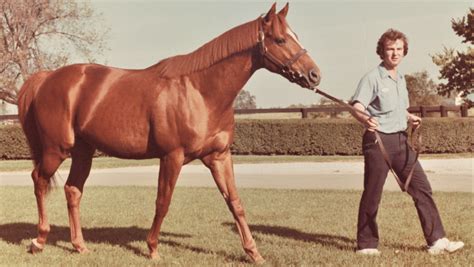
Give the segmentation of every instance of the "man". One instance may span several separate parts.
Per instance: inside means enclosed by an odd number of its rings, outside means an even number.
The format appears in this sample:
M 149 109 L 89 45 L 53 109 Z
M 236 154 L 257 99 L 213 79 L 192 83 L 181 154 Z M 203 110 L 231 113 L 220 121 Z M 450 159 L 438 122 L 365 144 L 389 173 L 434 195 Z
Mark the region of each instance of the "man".
M 409 105 L 408 94 L 404 77 L 398 70 L 398 66 L 408 51 L 408 44 L 406 36 L 397 30 L 389 29 L 379 39 L 376 51 L 382 61 L 377 67 L 368 73 L 362 78 L 352 99 L 352 106 L 368 115 L 353 112 L 353 116 L 367 128 L 363 138 L 363 151 L 365 164 L 364 177 L 364 190 L 360 202 L 358 218 L 357 241 L 357 253 L 367 255 L 376 255 L 381 254 L 377 248 L 379 238 L 376 218 L 384 184 L 390 167 L 385 160 L 378 143 L 375 131 L 377 131 L 386 150 L 390 163 L 397 175 L 404 183 L 413 165 L 414 171 L 407 191 L 414 200 L 425 238 L 429 247 L 427 251 L 431 254 L 439 254 L 445 252 L 453 252 L 464 247 L 463 242 L 451 242 L 446 238 L 442 223 L 435 203 L 432 197 L 431 187 L 423 170 L 416 158 L 416 153 L 408 147 L 406 133 L 407 123 L 417 128 L 421 123 L 421 118 L 408 113 L 407 109 Z

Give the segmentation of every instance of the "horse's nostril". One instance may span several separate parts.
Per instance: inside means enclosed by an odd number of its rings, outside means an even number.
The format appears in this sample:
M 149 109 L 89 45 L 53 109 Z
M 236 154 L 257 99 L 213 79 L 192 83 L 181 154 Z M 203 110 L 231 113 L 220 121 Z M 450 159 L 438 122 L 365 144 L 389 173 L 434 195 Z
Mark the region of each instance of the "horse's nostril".
M 311 70 L 309 73 L 309 77 L 311 81 L 311 82 L 315 83 L 319 83 L 320 79 L 320 77 L 316 71 L 315 70 Z

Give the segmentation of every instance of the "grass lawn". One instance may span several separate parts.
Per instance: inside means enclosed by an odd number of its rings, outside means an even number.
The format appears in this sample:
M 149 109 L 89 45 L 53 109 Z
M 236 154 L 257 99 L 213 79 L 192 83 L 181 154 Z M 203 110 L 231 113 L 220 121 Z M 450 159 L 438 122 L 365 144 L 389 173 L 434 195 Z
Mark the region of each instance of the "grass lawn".
M 277 163 L 300 162 L 323 162 L 346 161 L 363 161 L 363 156 L 265 156 L 243 155 L 234 155 L 233 158 L 235 164 L 242 164 Z M 159 159 L 135 160 L 127 160 L 110 157 L 101 157 L 93 159 L 93 168 L 114 168 L 121 167 L 144 166 L 159 165 Z M 15 171 L 32 171 L 32 164 L 31 160 L 0 160 L 0 172 Z M 465 158 L 472 157 L 472 153 L 461 153 L 457 154 L 424 154 L 420 155 L 420 159 L 455 158 Z M 67 159 L 60 167 L 60 169 L 70 169 L 71 160 Z M 189 164 L 202 164 L 198 159 Z
M 170 266 L 200 266 L 245 265 L 250 264 L 241 247 L 231 215 L 217 189 L 177 187 L 171 206 L 162 228 L 162 235 L 159 249 L 161 261 L 152 261 L 146 258 L 147 248 L 145 239 L 153 217 L 156 188 L 152 187 L 86 187 L 82 203 L 82 224 L 87 245 L 92 252 L 86 255 L 80 255 L 71 251 L 66 204 L 63 191 L 59 188 L 51 193 L 48 203 L 49 215 L 52 230 L 45 251 L 37 256 L 25 253 L 31 238 L 36 237 L 37 209 L 32 187 L 0 187 L 0 265 L 113 266 Z M 283 190 L 240 189 L 240 194 L 246 210 L 247 218 L 261 254 L 267 259 L 266 266 L 312 266 L 321 265 L 344 266 L 470 266 L 474 261 L 472 252 L 474 223 L 473 216 L 473 193 L 434 193 L 449 238 L 463 240 L 467 245 L 461 252 L 431 257 L 424 249 L 425 243 L 412 200 L 406 194 L 385 191 L 378 217 L 382 255 L 378 257 L 359 256 L 354 253 L 357 210 L 360 191 Z

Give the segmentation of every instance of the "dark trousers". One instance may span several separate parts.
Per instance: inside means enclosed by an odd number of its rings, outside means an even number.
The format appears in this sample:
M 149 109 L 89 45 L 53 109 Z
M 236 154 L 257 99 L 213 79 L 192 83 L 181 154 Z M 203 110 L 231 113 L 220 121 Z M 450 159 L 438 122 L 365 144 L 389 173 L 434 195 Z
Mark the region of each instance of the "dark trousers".
M 445 237 L 445 233 L 443 227 L 436 205 L 432 197 L 432 190 L 425 173 L 418 161 L 415 162 L 416 153 L 408 147 L 407 135 L 404 131 L 399 133 L 389 134 L 379 133 L 382 141 L 386 149 L 393 168 L 400 179 L 404 182 L 414 163 L 415 167 L 410 185 L 407 191 L 414 201 L 424 235 L 428 245 L 432 245 L 437 239 Z M 371 248 L 377 248 L 379 239 L 378 229 L 376 218 L 384 184 L 389 170 L 389 166 L 385 161 L 373 132 L 366 131 L 363 137 L 363 150 L 365 166 L 364 173 L 364 190 L 360 202 L 358 218 L 357 243 L 358 249 Z

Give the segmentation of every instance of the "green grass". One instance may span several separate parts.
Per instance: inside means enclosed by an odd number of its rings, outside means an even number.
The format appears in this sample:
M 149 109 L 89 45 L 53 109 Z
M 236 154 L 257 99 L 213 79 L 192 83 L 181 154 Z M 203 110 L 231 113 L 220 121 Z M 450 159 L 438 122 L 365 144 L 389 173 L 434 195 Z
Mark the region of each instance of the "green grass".
M 232 157 L 235 164 L 239 164 L 280 163 L 303 162 L 323 162 L 346 161 L 363 161 L 363 156 L 274 156 L 236 155 Z M 99 169 L 106 168 L 130 167 L 159 165 L 159 159 L 135 160 L 127 160 L 109 157 L 101 157 L 93 159 L 93 168 Z M 32 171 L 32 162 L 29 160 L 0 160 L 0 172 L 15 171 Z M 472 153 L 461 153 L 457 154 L 421 154 L 419 158 L 426 159 L 463 158 L 472 157 Z M 60 169 L 70 169 L 71 160 L 67 159 L 61 166 Z M 189 164 L 202 164 L 198 159 Z
M 146 258 L 147 248 L 145 239 L 153 217 L 156 187 L 125 187 L 86 187 L 82 203 L 82 223 L 87 244 L 92 253 L 85 255 L 80 255 L 72 251 L 69 234 L 66 203 L 61 189 L 53 191 L 48 202 L 48 208 L 52 231 L 44 252 L 38 255 L 26 254 L 26 247 L 36 234 L 37 211 L 32 187 L 0 187 L 0 265 L 113 266 L 148 266 L 152 265 L 197 266 L 250 265 L 241 247 L 232 218 L 216 188 L 195 188 L 177 187 L 171 206 L 162 228 L 161 243 L 159 247 L 161 261 L 152 261 Z M 434 193 L 449 238 L 463 240 L 467 245 L 462 251 L 449 255 L 430 256 L 424 250 L 425 243 L 412 200 L 406 195 L 399 192 L 385 192 L 378 217 L 382 255 L 378 257 L 365 257 L 354 254 L 357 211 L 360 192 L 355 191 L 285 190 L 241 189 L 240 193 L 246 212 L 247 218 L 260 251 L 267 261 L 266 266 L 312 266 L 321 265 L 344 266 L 469 266 L 474 262 L 472 251 L 474 226 L 472 205 L 473 193 Z

